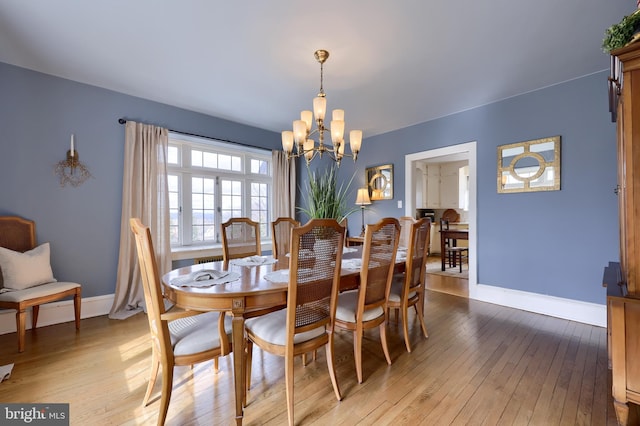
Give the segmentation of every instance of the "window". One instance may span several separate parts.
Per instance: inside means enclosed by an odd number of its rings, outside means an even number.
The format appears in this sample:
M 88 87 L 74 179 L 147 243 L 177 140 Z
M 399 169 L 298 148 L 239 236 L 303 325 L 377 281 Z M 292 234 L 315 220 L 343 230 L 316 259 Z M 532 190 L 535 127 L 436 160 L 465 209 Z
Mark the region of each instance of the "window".
M 170 134 L 168 154 L 168 176 L 170 215 L 170 235 L 172 247 L 185 246 L 210 245 L 221 242 L 220 224 L 233 217 L 248 217 L 260 224 L 261 239 L 270 238 L 271 192 L 272 181 L 271 172 L 271 151 L 176 134 Z

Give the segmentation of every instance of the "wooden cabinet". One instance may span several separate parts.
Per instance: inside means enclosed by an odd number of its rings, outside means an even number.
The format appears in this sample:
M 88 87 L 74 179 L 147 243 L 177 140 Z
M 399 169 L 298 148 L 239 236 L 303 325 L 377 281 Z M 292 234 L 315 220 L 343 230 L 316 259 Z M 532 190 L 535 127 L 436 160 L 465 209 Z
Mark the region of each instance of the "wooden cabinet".
M 429 208 L 440 208 L 440 166 L 437 164 L 431 164 L 427 166 L 426 183 L 427 194 L 426 197 L 426 202 L 425 206 Z
M 456 209 L 459 208 L 458 202 L 459 200 L 458 193 L 459 187 L 458 183 L 459 175 L 458 171 L 460 167 L 455 163 L 447 164 L 442 164 L 440 171 L 441 172 L 440 179 L 440 208 L 452 208 Z
M 428 164 L 426 176 L 426 202 L 425 206 L 429 208 L 445 209 L 449 208 L 458 209 L 464 209 L 468 208 L 468 162 L 464 161 L 455 161 L 457 162 L 439 163 Z
M 611 53 L 621 62 L 622 74 L 617 79 L 622 82 L 622 91 L 617 107 L 617 131 L 619 220 L 620 226 L 620 265 L 613 264 L 606 268 L 604 282 L 607 286 L 607 321 L 609 362 L 612 372 L 612 392 L 617 419 L 620 425 L 626 425 L 629 418 L 629 403 L 640 404 L 640 216 L 638 212 L 640 208 L 640 42 Z

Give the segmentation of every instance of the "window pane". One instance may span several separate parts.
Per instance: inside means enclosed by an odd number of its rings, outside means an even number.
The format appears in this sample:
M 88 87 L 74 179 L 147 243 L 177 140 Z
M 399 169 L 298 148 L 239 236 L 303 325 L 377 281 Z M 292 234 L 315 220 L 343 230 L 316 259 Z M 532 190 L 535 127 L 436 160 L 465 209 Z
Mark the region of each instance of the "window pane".
M 235 210 L 241 210 L 242 206 L 242 197 L 240 196 L 233 196 L 232 199 L 232 208 Z
M 231 170 L 231 156 L 227 155 L 224 155 L 220 154 L 219 157 L 219 164 L 218 168 L 226 170 Z
M 168 186 L 168 190 L 171 192 L 177 192 L 178 190 L 178 176 L 176 175 L 168 175 L 167 178 Z
M 266 161 L 254 159 L 251 159 L 251 173 L 256 174 L 268 175 L 268 164 Z
M 215 179 L 207 177 L 192 177 L 192 241 L 196 242 L 215 241 L 216 236 L 209 231 L 209 227 L 215 228 Z
M 204 167 L 213 168 L 217 168 L 217 154 L 208 152 L 203 153 L 203 165 Z
M 203 207 L 206 209 L 213 209 L 214 207 L 214 195 L 212 194 L 205 194 L 203 197 Z
M 233 181 L 232 184 L 232 193 L 235 195 L 240 195 L 242 191 L 242 183 L 238 181 Z
M 202 152 L 197 150 L 192 150 L 191 153 L 191 162 L 192 166 L 198 167 L 202 167 Z
M 242 170 L 241 157 L 233 156 L 232 159 L 232 170 L 235 171 L 241 172 Z
M 201 194 L 193 193 L 192 196 L 192 209 L 194 210 L 198 210 L 203 209 L 204 205 L 203 204 L 203 195 Z
M 170 146 L 168 147 L 167 156 L 167 163 L 170 164 L 177 165 L 179 164 L 179 160 L 178 153 L 179 151 L 177 146 Z
M 268 185 L 264 183 L 252 182 L 251 185 L 251 194 L 250 199 L 251 213 L 250 213 L 252 220 L 259 222 L 261 226 L 261 236 L 268 236 L 269 231 L 268 222 L 269 221 L 268 216 L 269 204 L 267 195 L 268 193 Z
M 180 244 L 181 227 L 180 218 L 180 208 L 179 175 L 167 175 L 167 179 L 169 194 L 169 224 L 170 244 L 175 245 Z
M 203 190 L 203 179 L 201 178 L 192 177 L 192 192 L 196 193 L 201 193 Z

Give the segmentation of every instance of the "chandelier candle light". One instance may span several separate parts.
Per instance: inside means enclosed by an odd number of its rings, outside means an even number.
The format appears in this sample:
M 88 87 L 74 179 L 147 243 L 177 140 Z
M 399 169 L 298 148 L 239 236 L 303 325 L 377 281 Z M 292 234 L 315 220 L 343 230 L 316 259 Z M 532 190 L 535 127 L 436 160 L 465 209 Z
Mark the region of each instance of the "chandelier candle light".
M 320 158 L 325 153 L 339 165 L 341 160 L 344 156 L 353 157 L 355 163 L 361 146 L 362 130 L 352 130 L 349 134 L 350 147 L 352 154 L 345 154 L 344 129 L 345 131 L 344 110 L 338 109 L 333 110 L 329 128 L 325 128 L 326 96 L 323 89 L 323 65 L 329 56 L 329 52 L 325 50 L 318 50 L 313 54 L 320 65 L 320 91 L 313 101 L 313 112 L 305 110 L 301 112 L 301 119 L 293 121 L 293 131 L 282 131 L 282 143 L 283 149 L 287 154 L 287 158 L 304 156 L 308 165 L 317 153 Z M 331 137 L 332 145 L 324 144 L 325 132 L 329 132 Z M 311 131 L 313 117 L 315 117 L 316 128 Z M 318 144 L 310 137 L 317 133 L 318 139 Z M 293 149 L 294 143 L 296 148 L 294 154 Z

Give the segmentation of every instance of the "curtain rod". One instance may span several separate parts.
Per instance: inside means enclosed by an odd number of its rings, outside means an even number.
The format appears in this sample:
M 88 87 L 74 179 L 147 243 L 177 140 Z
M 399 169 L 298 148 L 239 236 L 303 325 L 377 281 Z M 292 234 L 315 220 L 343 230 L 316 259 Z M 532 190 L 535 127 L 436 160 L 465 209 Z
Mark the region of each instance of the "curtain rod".
M 203 138 L 216 141 L 231 143 L 252 148 L 261 149 L 261 150 L 270 151 L 268 148 L 261 147 L 249 144 L 239 142 L 225 139 L 223 139 L 207 136 L 191 133 L 169 129 L 167 129 L 169 132 L 176 133 L 188 136 Z M 118 122 L 119 124 L 124 125 L 128 120 L 119 117 Z

